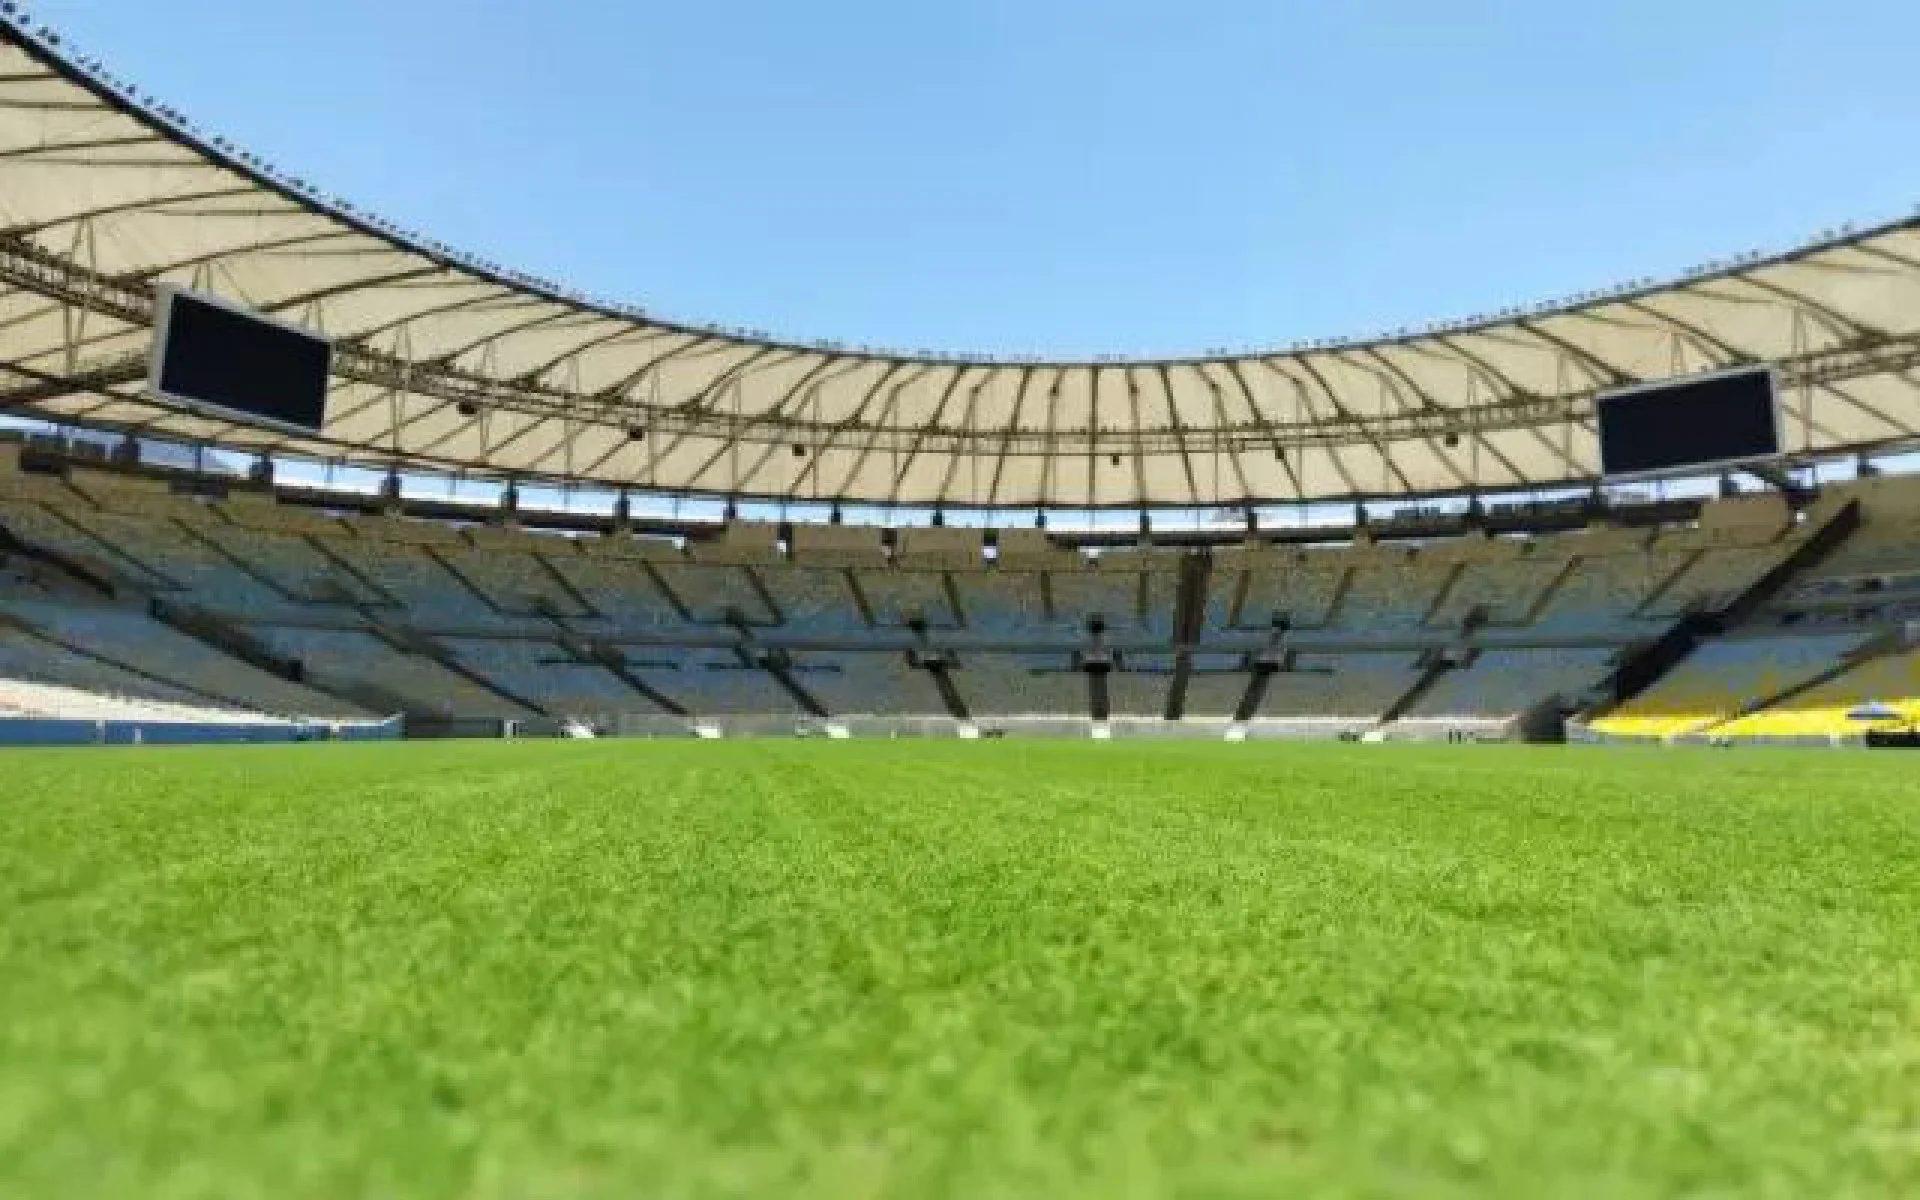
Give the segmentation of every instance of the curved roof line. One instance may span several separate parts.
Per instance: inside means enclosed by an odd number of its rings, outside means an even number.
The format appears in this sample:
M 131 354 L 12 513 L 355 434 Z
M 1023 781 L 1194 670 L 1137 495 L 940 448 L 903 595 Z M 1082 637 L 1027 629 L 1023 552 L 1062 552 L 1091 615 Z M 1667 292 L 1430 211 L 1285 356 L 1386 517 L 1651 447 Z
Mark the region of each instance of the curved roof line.
M 1396 334 L 1182 358 L 1103 356 L 1086 359 L 897 352 L 786 340 L 672 321 L 581 295 L 410 233 L 284 174 L 65 51 L 59 36 L 0 14 L 0 316 L 0 409 L 195 442 L 378 466 L 435 464 L 484 475 L 705 495 L 959 507 L 1123 508 L 1265 504 L 1573 486 L 1598 474 L 1593 405 L 1599 392 L 1714 368 L 1769 362 L 1783 384 L 1791 453 L 1809 456 L 1920 442 L 1920 217 L 1844 232 L 1774 255 L 1748 255 L 1664 284 L 1649 282 Z M 310 437 L 216 421 L 151 396 L 142 388 L 156 283 L 192 285 L 325 332 L 336 344 L 326 428 Z
M 150 96 L 139 95 L 93 63 L 75 57 L 65 48 L 65 36 L 43 23 L 36 29 L 24 20 L 25 14 L 0 11 L 0 24 L 49 67 L 118 110 L 158 128 L 220 166 L 367 235 L 496 285 L 528 291 L 543 300 L 570 305 L 599 316 L 638 321 L 690 335 L 720 335 L 744 344 L 893 362 L 1080 368 L 1110 366 L 1229 364 L 1307 351 L 1352 351 L 1395 346 L 1431 337 L 1484 332 L 1523 319 L 1567 315 L 1597 301 L 1627 301 L 1689 285 L 1710 282 L 1759 268 L 1795 262 L 1812 254 L 1920 225 L 1920 204 L 1909 214 L 1862 226 L 1848 225 L 1781 250 L 1746 252 L 1687 271 L 1516 306 L 1493 313 L 1433 320 L 1390 332 L 1300 340 L 1225 352 L 1162 355 L 1116 352 L 1077 356 L 1030 355 L 953 350 L 907 350 L 821 338 L 811 340 L 754 333 L 740 327 L 668 317 L 639 304 L 588 294 L 419 235 L 339 197 L 327 195 L 305 180 L 283 173 L 219 135 L 204 132 L 190 118 Z

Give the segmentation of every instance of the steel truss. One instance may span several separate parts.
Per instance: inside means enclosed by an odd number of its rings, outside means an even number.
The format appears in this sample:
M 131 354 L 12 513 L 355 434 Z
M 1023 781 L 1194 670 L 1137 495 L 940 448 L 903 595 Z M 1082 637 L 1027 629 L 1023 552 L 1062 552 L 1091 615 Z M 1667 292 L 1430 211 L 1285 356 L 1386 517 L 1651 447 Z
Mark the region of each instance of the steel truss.
M 996 459 L 1007 456 L 1204 454 L 1258 452 L 1278 446 L 1378 448 L 1387 443 L 1591 423 L 1599 388 L 1575 388 L 1553 395 L 1523 393 L 1483 400 L 1468 407 L 1424 407 L 1366 416 L 1349 412 L 1179 428 L 1052 431 L 966 428 L 952 425 L 900 425 L 861 416 L 842 422 L 823 421 L 800 410 L 774 415 L 745 414 L 716 403 L 695 408 L 648 405 L 616 395 L 587 393 L 532 379 L 499 380 L 445 361 L 411 361 L 346 338 L 335 343 L 334 374 L 393 396 L 422 396 L 482 418 L 499 410 L 565 423 L 571 431 L 589 427 L 702 437 L 762 446 L 797 443 L 820 449 L 836 445 L 841 435 L 857 435 L 862 454 L 948 454 Z M 147 283 L 110 277 L 17 236 L 0 236 L 0 280 L 76 310 L 151 329 L 154 313 Z M 1783 393 L 1920 369 L 1920 335 L 1893 336 L 1857 334 L 1842 344 L 1774 360 Z M 67 394 L 110 390 L 143 379 L 148 361 L 143 352 L 94 362 L 75 362 L 58 383 L 43 377 L 0 393 L 0 410 L 27 407 Z

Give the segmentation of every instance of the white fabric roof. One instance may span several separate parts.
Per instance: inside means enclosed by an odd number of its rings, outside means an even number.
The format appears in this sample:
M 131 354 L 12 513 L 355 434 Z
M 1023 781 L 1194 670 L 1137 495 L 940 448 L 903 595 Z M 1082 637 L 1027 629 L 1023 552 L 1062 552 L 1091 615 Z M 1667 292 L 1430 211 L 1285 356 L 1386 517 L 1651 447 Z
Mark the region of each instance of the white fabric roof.
M 1666 283 L 1394 338 L 1169 361 L 1010 361 L 787 344 L 601 305 L 407 236 L 266 170 L 79 66 L 0 16 L 0 351 L 21 370 L 0 382 L 0 408 L 233 446 L 671 491 L 930 505 L 1210 505 L 1497 489 L 1590 480 L 1597 468 L 1591 404 L 1596 391 L 1715 367 L 1770 361 L 1782 369 L 1789 448 L 1796 453 L 1907 443 L 1920 420 L 1920 223 L 1904 221 Z M 143 394 L 153 284 L 191 285 L 325 331 L 339 347 L 324 436 L 312 440 L 207 420 Z

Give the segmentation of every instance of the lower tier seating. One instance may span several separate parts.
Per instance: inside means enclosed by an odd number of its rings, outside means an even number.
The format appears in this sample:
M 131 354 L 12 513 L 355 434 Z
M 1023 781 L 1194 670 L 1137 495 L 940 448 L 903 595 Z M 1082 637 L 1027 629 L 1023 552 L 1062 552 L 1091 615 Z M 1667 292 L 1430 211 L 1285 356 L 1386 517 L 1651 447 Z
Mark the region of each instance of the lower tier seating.
M 185 690 L 61 647 L 19 627 L 0 627 L 0 716 L 95 720 L 113 720 L 215 723 L 254 722 L 268 719 L 264 714 L 210 704 Z
M 276 719 L 260 714 L 145 699 L 101 691 L 97 679 L 84 688 L 0 676 L 0 718 L 17 718 L 181 724 L 274 724 Z
M 1193 658 L 1184 699 L 1184 715 L 1197 718 L 1225 718 L 1234 716 L 1246 694 L 1253 677 L 1239 655 L 1195 654 Z
M 652 665 L 642 665 L 635 671 L 644 681 L 684 707 L 695 717 L 751 715 L 803 717 L 807 715 L 795 698 L 767 670 L 743 663 L 738 655 L 728 652 L 702 650 L 687 652 L 645 652 L 639 655 Z
M 527 698 L 555 718 L 589 720 L 659 712 L 657 706 L 600 664 L 578 662 L 555 642 L 477 638 L 447 640 L 461 661 L 512 694 Z
M 345 690 L 367 685 L 381 696 L 390 698 L 408 711 L 449 719 L 527 719 L 537 714 L 489 691 L 424 654 L 403 651 L 365 630 L 258 627 L 253 631 L 275 651 L 303 664 L 308 677 Z
M 315 690 L 278 677 L 209 646 L 139 612 L 69 603 L 14 601 L 0 605 L 0 612 L 9 613 L 60 642 L 83 648 L 121 666 L 123 672 L 143 679 L 168 681 L 165 685 L 148 684 L 148 695 L 229 710 L 298 719 L 361 720 L 372 714 Z
M 1743 738 L 1856 736 L 1880 728 L 1910 728 L 1920 721 L 1920 652 L 1908 652 L 1865 662 L 1780 704 L 1711 729 L 1715 737 Z
M 1778 695 L 1836 666 L 1863 639 L 1861 634 L 1824 634 L 1808 636 L 1733 638 L 1701 645 L 1649 690 L 1593 722 L 1593 729 L 1614 736 L 1663 737 L 1693 732 L 1740 714 L 1746 707 Z
M 1377 721 L 1395 702 L 1418 682 L 1417 656 L 1403 653 L 1326 655 L 1298 654 L 1292 669 L 1272 675 L 1258 718 L 1322 719 L 1346 725 Z
M 1402 721 L 1506 722 L 1549 699 L 1575 700 L 1604 679 L 1617 652 L 1601 649 L 1524 649 L 1491 651 L 1481 654 L 1470 666 L 1446 672 L 1402 717 Z
M 1108 673 L 1107 682 L 1111 716 L 1160 717 L 1165 712 L 1174 676 L 1175 663 L 1172 656 L 1153 656 L 1129 655 L 1123 665 Z
M 1115 717 L 1159 717 L 1173 694 L 1179 655 L 1192 654 L 1181 711 L 1217 721 L 1236 714 L 1255 679 L 1244 658 L 1306 641 L 1348 650 L 1305 653 L 1262 684 L 1257 720 L 1347 729 L 1373 726 L 1421 680 L 1425 655 L 1510 640 L 1593 648 L 1485 651 L 1467 667 L 1439 675 L 1401 721 L 1506 721 L 1551 696 L 1579 697 L 1608 672 L 1616 645 L 1657 636 L 1687 614 L 1724 608 L 1802 542 L 1787 511 L 1749 522 L 1717 500 L 1695 519 L 1498 539 L 1356 538 L 1294 548 L 1252 539 L 1248 545 L 1081 554 L 1038 530 L 1011 531 L 992 559 L 977 536 L 953 553 L 889 553 L 875 530 L 780 545 L 765 523 L 750 537 L 564 539 L 506 527 L 322 509 L 248 488 L 216 501 L 169 492 L 178 482 L 155 477 L 116 491 L 105 467 L 58 476 L 0 466 L 0 539 L 17 565 L 0 578 L 0 614 L 17 618 L 10 637 L 16 712 L 75 705 L 66 687 L 120 713 L 127 705 L 298 718 L 354 719 L 401 708 L 417 716 L 500 719 L 652 715 L 659 705 L 613 669 L 575 660 L 574 638 L 627 649 L 644 684 L 698 716 L 948 716 L 936 675 L 907 665 L 907 644 L 956 655 L 950 679 L 970 712 L 1086 721 L 1101 691 Z M 1693 730 L 1858 732 L 1860 706 L 1879 701 L 1895 714 L 1915 691 L 1897 659 L 1875 660 L 1755 713 L 1749 710 L 1841 668 L 1867 633 L 1830 632 L 1842 621 L 1897 626 L 1902 581 L 1859 576 L 1914 567 L 1910 519 L 1878 519 L 1811 575 L 1881 599 L 1854 605 L 1854 590 L 1807 613 L 1782 609 L 1794 587 L 1773 597 L 1767 634 L 1712 639 L 1645 694 L 1596 723 L 1601 731 L 1662 735 Z M 305 666 L 318 687 L 290 682 L 188 636 L 148 612 L 191 624 L 210 615 L 260 632 L 268 645 Z M 1098 685 L 1074 665 L 1068 648 L 1113 650 L 1119 661 Z M 772 651 L 710 648 L 738 639 Z
M 794 680 L 833 716 L 942 716 L 948 711 L 931 672 L 909 666 L 905 654 L 877 652 L 811 652 L 794 654 Z
M 1087 719 L 1090 715 L 1090 691 L 1085 673 L 1073 669 L 1067 654 L 980 654 L 963 655 L 950 674 L 974 716 L 1063 716 Z

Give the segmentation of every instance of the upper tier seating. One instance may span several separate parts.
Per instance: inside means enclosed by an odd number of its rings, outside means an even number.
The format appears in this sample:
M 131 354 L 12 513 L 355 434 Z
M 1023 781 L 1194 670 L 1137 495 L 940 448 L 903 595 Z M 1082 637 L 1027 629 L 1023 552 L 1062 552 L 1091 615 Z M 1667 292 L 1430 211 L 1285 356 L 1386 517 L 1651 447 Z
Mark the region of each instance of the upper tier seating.
M 1265 549 L 1223 551 L 1216 555 L 1207 604 L 1207 628 L 1216 632 L 1233 628 L 1269 630 L 1280 619 L 1297 629 L 1325 626 L 1350 570 L 1350 558 L 1342 551 L 1285 551 Z
M 1836 504 L 1858 498 L 1863 512 L 1862 525 L 1831 554 L 1790 588 L 1782 603 L 1790 604 L 1829 595 L 1878 590 L 1889 580 L 1902 590 L 1911 590 L 1920 572 L 1920 477 L 1864 479 L 1835 489 L 1821 504 Z
M 968 630 L 977 634 L 1014 638 L 1043 636 L 1074 638 L 1086 632 L 1070 612 L 1050 616 L 1046 602 L 1045 578 L 1041 573 L 1011 569 L 998 569 L 980 572 L 954 573 L 950 577 L 960 601 Z
M 0 498 L 0 526 L 18 541 L 50 552 L 108 581 L 157 590 L 176 590 L 179 585 L 174 579 L 158 572 L 94 534 L 64 514 L 78 510 L 79 499 L 68 492 L 68 503 L 44 506 L 37 502 L 11 497 Z
M 1110 638 L 1164 640 L 1172 636 L 1177 613 L 1180 576 L 1184 555 L 1179 551 L 1141 547 L 1107 551 L 1098 558 L 1094 577 L 1108 581 L 1091 596 L 1084 591 L 1076 603 L 1063 603 L 1060 587 L 1063 579 L 1084 585 L 1087 575 L 1053 575 L 1055 606 L 1087 617 L 1099 609 Z
M 818 569 L 877 569 L 886 565 L 886 555 L 880 529 L 870 527 L 829 525 L 797 524 L 792 527 L 791 559 L 796 566 Z
M 762 522 L 732 521 L 723 528 L 717 537 L 688 538 L 685 552 L 692 561 L 713 565 L 776 565 L 785 561 L 779 546 L 779 530 L 777 525 Z
M 1646 606 L 1642 615 L 1657 617 L 1672 617 L 1695 611 L 1718 611 L 1736 599 L 1782 560 L 1791 548 L 1784 545 L 1761 547 L 1725 547 L 1708 550 L 1699 554 L 1665 591 Z
M 1427 622 L 1433 628 L 1458 628 L 1473 614 L 1479 613 L 1489 625 L 1524 625 L 1572 562 L 1567 556 L 1555 553 L 1549 544 L 1511 539 L 1499 539 L 1487 541 L 1470 560 L 1463 562 L 1458 576 Z
M 686 623 L 657 585 L 646 560 L 640 557 L 615 557 L 598 549 L 575 555 L 553 554 L 548 559 L 552 567 L 606 619 L 616 625 L 635 629 L 662 630 L 685 627 Z
M 195 534 L 224 551 L 231 559 L 246 563 L 252 572 L 295 601 L 393 606 L 398 602 L 356 574 L 346 562 L 328 555 L 322 547 L 338 543 L 341 539 L 314 541 L 309 534 L 296 531 L 211 522 L 196 528 Z
M 1403 632 L 1418 628 L 1435 605 L 1452 574 L 1453 563 L 1429 564 L 1427 555 L 1401 549 L 1379 548 L 1354 554 L 1346 589 L 1333 618 L 1341 629 L 1358 633 Z
M 576 554 L 569 539 L 529 534 L 517 531 L 479 527 L 467 531 L 471 546 L 450 546 L 436 550 L 439 560 L 493 607 L 507 613 L 574 618 L 592 615 L 592 611 L 547 562 L 547 556 L 572 557 Z
M 1139 635 L 1156 640 L 1169 640 L 1175 635 L 1178 615 L 1181 576 L 1177 567 L 1171 566 L 1165 569 L 1150 570 L 1142 574 L 1143 615 Z
M 868 626 L 858 607 L 848 572 L 842 569 L 790 566 L 768 566 L 752 569 L 779 612 L 781 633 L 828 638 L 850 637 L 865 631 Z
M 1097 619 L 1111 634 L 1124 635 L 1142 631 L 1148 627 L 1141 613 L 1141 575 L 1126 571 L 1090 571 L 1049 572 L 1048 582 L 1056 624 L 1084 631 Z
M 66 512 L 69 519 L 138 562 L 156 578 L 165 578 L 187 593 L 194 603 L 222 610 L 257 613 L 282 612 L 297 608 L 281 590 L 247 572 L 244 559 L 236 561 L 199 530 L 220 524 L 211 514 L 183 523 L 158 512 L 142 515 L 75 508 Z
M 701 565 L 661 562 L 651 564 L 662 584 L 679 602 L 679 606 L 696 622 L 715 625 L 738 619 L 753 625 L 774 625 L 776 618 L 746 567 L 737 565 Z
M 895 564 L 904 570 L 925 571 L 945 570 L 976 571 L 985 567 L 983 532 L 976 529 L 933 527 L 929 528 L 907 528 L 899 531 Z
M 946 589 L 946 577 L 942 571 L 900 568 L 861 571 L 855 575 L 855 582 L 865 599 L 877 626 L 884 628 L 904 627 L 917 620 L 925 622 L 929 628 L 948 629 L 957 627 L 958 619 Z
M 357 540 L 334 547 L 335 553 L 349 561 L 356 572 L 405 605 L 416 622 L 472 626 L 515 624 L 470 585 L 459 578 L 434 555 L 435 545 L 409 540 L 432 527 L 429 523 L 383 519 L 352 522 Z M 456 539 L 439 543 L 441 547 L 459 545 L 452 529 L 443 530 Z
M 1920 569 L 1920 520 L 1910 524 L 1881 523 L 1867 526 L 1858 531 L 1824 562 L 1812 578 L 1818 580 L 1860 578 L 1908 574 Z

